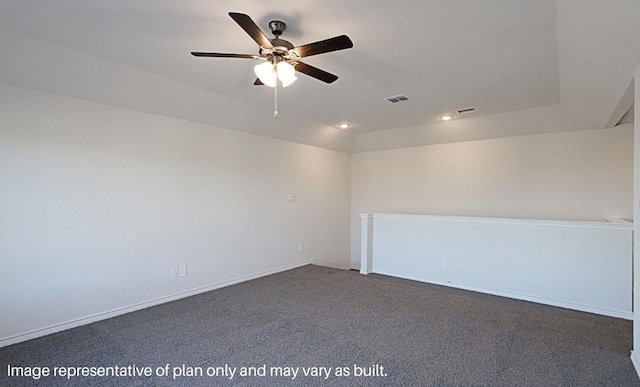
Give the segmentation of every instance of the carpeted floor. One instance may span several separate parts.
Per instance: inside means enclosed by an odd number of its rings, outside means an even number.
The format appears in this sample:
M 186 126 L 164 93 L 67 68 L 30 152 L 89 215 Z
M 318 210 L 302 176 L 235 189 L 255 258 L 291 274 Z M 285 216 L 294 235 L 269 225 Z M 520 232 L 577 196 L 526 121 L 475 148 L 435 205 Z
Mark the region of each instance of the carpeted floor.
M 300 268 L 195 296 L 0 349 L 0 386 L 201 386 L 224 385 L 255 386 L 265 385 L 410 386 L 640 386 L 629 357 L 632 344 L 632 323 L 628 321 L 377 275 L 362 276 L 356 272 L 312 266 Z M 37 377 L 38 369 L 29 367 L 49 367 L 50 375 Z M 115 372 L 122 376 L 90 376 L 101 372 Z M 61 372 L 81 374 L 84 370 L 89 376 L 60 376 Z M 136 372 L 150 372 L 152 376 L 130 376 Z M 9 372 L 29 375 L 33 376 L 8 376 Z

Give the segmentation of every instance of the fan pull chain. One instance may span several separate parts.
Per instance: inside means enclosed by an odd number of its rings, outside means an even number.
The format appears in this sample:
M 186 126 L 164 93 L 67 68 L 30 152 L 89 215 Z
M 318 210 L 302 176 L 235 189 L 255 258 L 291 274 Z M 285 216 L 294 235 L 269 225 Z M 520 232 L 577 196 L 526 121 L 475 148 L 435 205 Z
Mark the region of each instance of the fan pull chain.
M 278 92 L 278 80 L 276 79 L 274 90 L 274 109 L 273 116 L 274 118 L 278 117 Z
M 276 73 L 276 77 L 274 91 L 274 109 L 273 116 L 274 118 L 278 117 L 278 86 L 277 69 L 274 64 L 274 72 Z

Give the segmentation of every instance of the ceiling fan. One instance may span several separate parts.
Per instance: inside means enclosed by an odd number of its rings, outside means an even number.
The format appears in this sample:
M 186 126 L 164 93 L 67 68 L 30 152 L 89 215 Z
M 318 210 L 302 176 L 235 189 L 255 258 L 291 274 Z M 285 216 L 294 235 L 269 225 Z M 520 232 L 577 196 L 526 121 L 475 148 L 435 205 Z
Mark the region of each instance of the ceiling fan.
M 352 48 L 353 44 L 348 36 L 342 35 L 328 39 L 300 46 L 296 46 L 280 37 L 286 29 L 286 23 L 276 20 L 269 22 L 269 26 L 274 36 L 273 40 L 268 38 L 248 15 L 240 13 L 230 12 L 229 16 L 259 45 L 258 55 L 225 53 L 199 52 L 190 52 L 197 57 L 237 58 L 265 60 L 253 68 L 258 78 L 253 85 L 266 85 L 274 88 L 274 117 L 277 116 L 277 93 L 278 79 L 284 88 L 296 80 L 295 71 L 299 72 L 317 79 L 326 83 L 334 83 L 339 77 L 303 62 L 299 59 L 311 56 L 345 49 Z

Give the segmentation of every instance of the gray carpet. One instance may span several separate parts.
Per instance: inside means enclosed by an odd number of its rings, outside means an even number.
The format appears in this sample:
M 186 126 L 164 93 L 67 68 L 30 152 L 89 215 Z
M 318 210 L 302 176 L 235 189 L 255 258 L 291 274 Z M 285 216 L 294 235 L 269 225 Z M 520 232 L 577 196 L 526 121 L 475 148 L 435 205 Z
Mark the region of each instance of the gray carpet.
M 0 386 L 200 386 L 223 385 L 254 386 L 266 385 L 409 386 L 640 386 L 629 357 L 632 344 L 632 323 L 628 321 L 377 275 L 362 276 L 356 272 L 307 266 L 139 311 L 0 349 Z M 7 377 L 8 365 L 25 367 L 48 366 L 53 373 L 53 367 L 150 367 L 154 376 L 125 376 L 111 377 L 85 376 Z M 184 364 L 196 372 L 201 369 L 204 376 L 172 376 Z M 242 366 L 246 371 L 265 372 L 265 376 L 239 376 Z M 328 379 L 322 373 L 312 367 L 331 367 Z M 221 373 L 236 368 L 233 380 Z M 271 376 L 272 367 L 280 367 L 282 374 Z M 220 376 L 206 376 L 207 370 L 221 372 Z M 157 376 L 163 372 L 168 363 L 169 376 Z

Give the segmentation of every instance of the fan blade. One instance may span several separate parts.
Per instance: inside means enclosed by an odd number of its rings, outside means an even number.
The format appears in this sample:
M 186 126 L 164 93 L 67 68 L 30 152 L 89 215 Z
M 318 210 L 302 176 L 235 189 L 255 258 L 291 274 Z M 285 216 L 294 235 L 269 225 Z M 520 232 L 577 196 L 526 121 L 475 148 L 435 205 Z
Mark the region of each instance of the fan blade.
M 296 47 L 294 49 L 298 56 L 302 58 L 314 55 L 335 51 L 351 48 L 353 47 L 353 44 L 349 37 L 345 35 L 341 35 L 336 37 Z
M 317 68 L 301 62 L 297 62 L 293 68 L 298 71 L 312 77 L 317 79 L 326 83 L 332 83 L 338 79 L 338 76 Z
M 258 86 L 263 85 L 265 84 L 258 78 L 257 77 L 254 83 L 254 85 Z
M 208 57 L 231 58 L 239 58 L 256 59 L 260 59 L 261 57 L 256 55 L 242 54 L 221 53 L 199 52 L 191 52 L 192 55 L 198 57 Z
M 248 15 L 239 13 L 230 12 L 229 15 L 240 27 L 244 29 L 259 46 L 267 48 L 273 48 L 271 41 L 267 37 L 253 21 Z

